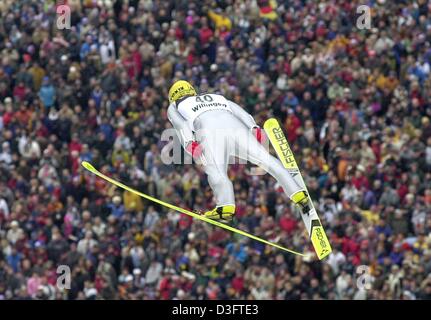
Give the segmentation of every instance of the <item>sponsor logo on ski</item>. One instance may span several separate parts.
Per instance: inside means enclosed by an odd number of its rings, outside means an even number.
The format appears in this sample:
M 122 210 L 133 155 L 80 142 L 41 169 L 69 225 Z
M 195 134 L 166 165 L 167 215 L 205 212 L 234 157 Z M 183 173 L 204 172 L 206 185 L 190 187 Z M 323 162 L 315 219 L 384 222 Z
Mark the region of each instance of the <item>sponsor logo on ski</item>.
M 273 128 L 274 137 L 277 139 L 280 149 L 285 160 L 287 165 L 295 166 L 296 168 L 296 165 L 293 154 L 285 137 L 280 127 L 276 127 L 278 128 Z
M 316 236 L 319 241 L 320 247 L 321 245 L 321 250 L 320 257 L 324 256 L 325 254 L 329 252 L 329 251 L 327 248 L 327 244 L 325 240 L 325 237 L 321 229 L 321 227 L 317 227 L 316 230 Z

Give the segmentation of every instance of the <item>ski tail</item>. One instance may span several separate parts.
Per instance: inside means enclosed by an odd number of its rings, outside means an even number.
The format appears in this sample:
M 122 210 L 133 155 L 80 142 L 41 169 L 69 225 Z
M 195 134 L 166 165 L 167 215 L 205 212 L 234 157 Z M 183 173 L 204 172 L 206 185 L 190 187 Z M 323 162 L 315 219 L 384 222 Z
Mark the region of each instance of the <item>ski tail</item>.
M 291 173 L 295 180 L 307 190 L 307 194 L 310 195 L 305 184 L 301 173 L 289 144 L 278 122 L 275 118 L 269 118 L 264 124 L 265 131 L 278 157 L 286 169 Z M 328 256 L 333 251 L 316 211 L 311 199 L 309 195 L 309 201 L 313 205 L 309 215 L 301 214 L 304 223 L 319 260 L 321 260 Z
M 289 249 L 277 244 L 261 238 L 241 230 L 215 220 L 210 219 L 204 216 L 168 203 L 138 191 L 126 185 L 107 176 L 100 172 L 91 164 L 89 162 L 83 161 L 81 164 L 85 169 L 96 175 L 100 178 L 118 187 L 128 191 L 146 199 L 178 212 L 185 214 L 192 217 L 235 233 L 263 243 L 293 254 L 304 257 L 305 255 L 302 253 Z

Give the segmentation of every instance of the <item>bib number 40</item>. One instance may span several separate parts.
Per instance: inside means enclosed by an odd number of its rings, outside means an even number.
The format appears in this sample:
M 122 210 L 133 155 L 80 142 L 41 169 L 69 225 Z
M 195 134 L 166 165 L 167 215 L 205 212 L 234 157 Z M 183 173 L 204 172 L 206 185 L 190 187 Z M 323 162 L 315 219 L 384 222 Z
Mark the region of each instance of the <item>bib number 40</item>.
M 201 96 L 197 96 L 196 98 L 196 102 L 202 103 L 207 102 L 212 102 L 213 100 L 213 98 L 209 95 L 203 95 Z

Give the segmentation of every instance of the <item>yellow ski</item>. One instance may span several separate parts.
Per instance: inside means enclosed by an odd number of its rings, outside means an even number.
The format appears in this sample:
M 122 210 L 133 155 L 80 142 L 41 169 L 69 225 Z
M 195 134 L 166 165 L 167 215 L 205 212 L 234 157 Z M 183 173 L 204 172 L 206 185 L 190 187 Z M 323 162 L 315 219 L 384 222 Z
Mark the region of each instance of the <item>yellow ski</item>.
M 103 174 L 96 169 L 89 162 L 83 161 L 81 164 L 84 168 L 101 178 L 123 189 L 166 207 L 181 213 L 188 215 L 192 217 L 219 227 L 227 230 L 241 235 L 274 247 L 293 254 L 301 256 L 306 256 L 303 254 L 298 252 L 284 247 L 275 243 L 266 240 L 246 232 L 230 226 L 226 224 L 213 220 L 206 217 L 198 214 L 176 206 L 155 198 L 146 194 L 142 193 L 127 186 Z
M 278 122 L 275 118 L 270 118 L 264 124 L 265 131 L 268 136 L 271 143 L 284 167 L 290 172 L 295 180 L 306 189 L 308 194 L 309 194 L 300 171 L 288 142 Z M 330 244 L 311 199 L 309 195 L 309 202 L 311 205 L 311 209 L 308 214 L 301 214 L 304 223 L 319 260 L 321 260 L 329 255 L 332 251 Z

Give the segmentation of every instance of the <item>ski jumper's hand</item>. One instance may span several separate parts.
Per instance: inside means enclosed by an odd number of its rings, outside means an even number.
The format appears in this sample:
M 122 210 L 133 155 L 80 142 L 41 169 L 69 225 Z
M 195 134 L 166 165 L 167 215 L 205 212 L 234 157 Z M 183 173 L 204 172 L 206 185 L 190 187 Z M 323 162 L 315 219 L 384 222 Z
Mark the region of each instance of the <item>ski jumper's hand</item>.
M 265 132 L 261 128 L 256 126 L 257 127 L 252 128 L 252 131 L 254 135 L 258 141 L 260 143 L 264 143 L 268 140 L 267 139 Z
M 202 146 L 196 141 L 192 141 L 187 144 L 186 149 L 187 152 L 192 155 L 192 156 L 195 160 L 199 158 L 202 154 L 203 150 Z

